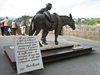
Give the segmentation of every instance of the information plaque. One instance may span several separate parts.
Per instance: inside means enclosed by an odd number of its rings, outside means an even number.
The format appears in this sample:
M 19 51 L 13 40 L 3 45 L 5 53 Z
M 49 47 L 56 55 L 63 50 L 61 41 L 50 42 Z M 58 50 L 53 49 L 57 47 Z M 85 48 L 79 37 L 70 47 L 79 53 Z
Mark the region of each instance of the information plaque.
M 16 63 L 17 67 L 17 72 L 18 74 L 27 72 L 36 70 L 44 68 L 43 67 L 43 65 L 41 53 L 38 40 L 37 39 L 35 36 L 18 36 L 20 37 L 15 37 L 15 44 L 14 49 L 15 47 L 14 51 L 15 50 Z

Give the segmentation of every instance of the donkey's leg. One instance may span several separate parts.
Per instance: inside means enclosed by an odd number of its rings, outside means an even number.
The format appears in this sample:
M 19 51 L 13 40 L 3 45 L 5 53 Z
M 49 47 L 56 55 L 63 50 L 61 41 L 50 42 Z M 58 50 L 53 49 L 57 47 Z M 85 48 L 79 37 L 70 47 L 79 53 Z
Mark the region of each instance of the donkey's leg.
M 55 45 L 58 45 L 58 39 L 57 41 L 58 36 L 58 32 L 56 28 L 55 30 Z
M 33 35 L 36 29 L 35 28 L 31 31 L 29 31 L 29 36 Z
M 61 26 L 58 26 L 57 30 L 56 28 L 55 31 L 55 44 L 58 45 L 59 44 L 57 39 L 59 34 L 61 30 Z
M 47 45 L 49 43 L 46 43 L 46 37 L 48 33 L 48 31 L 43 29 L 42 35 L 41 39 L 43 44 Z
M 34 35 L 38 35 L 41 29 L 36 29 L 36 31 Z M 42 44 L 39 42 L 40 47 L 42 47 Z
M 34 35 L 38 35 L 41 29 L 36 29 L 36 31 Z

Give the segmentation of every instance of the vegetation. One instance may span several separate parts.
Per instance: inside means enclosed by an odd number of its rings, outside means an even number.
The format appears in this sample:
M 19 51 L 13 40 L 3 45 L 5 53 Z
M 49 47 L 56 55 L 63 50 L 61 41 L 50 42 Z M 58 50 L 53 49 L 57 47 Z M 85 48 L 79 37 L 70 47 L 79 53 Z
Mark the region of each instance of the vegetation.
M 100 24 L 100 18 L 75 18 L 75 23 L 78 25 L 93 25 Z M 27 23 L 28 23 L 29 18 L 33 16 L 31 16 L 24 15 L 20 17 L 15 19 L 15 20 L 19 26 L 19 23 L 20 25 L 21 20 L 26 19 Z M 1 18 L 0 18 L 1 21 L 3 19 Z M 12 21 L 11 19 L 10 22 Z
M 78 18 L 76 19 L 75 20 L 76 24 L 81 25 L 93 25 L 100 24 L 100 18 Z
M 78 25 L 93 25 L 100 24 L 100 18 L 77 18 L 76 20 L 75 18 L 75 23 Z M 28 22 L 28 19 L 32 16 L 27 16 L 25 15 L 21 17 L 16 19 L 17 22 L 19 22 L 23 19 L 26 19 Z
M 22 20 L 25 19 L 28 24 L 29 18 L 32 16 L 28 16 L 24 15 L 24 16 L 17 18 L 15 19 L 17 20 L 15 20 L 18 25 L 19 25 Z

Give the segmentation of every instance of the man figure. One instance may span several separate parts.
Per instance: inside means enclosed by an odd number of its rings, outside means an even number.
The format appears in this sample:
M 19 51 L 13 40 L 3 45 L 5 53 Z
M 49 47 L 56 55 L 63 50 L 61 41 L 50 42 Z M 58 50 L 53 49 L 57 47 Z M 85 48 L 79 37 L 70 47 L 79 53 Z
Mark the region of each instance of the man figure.
M 9 22 L 8 17 L 5 17 L 3 21 L 4 23 L 4 28 L 5 26 L 4 31 L 5 29 L 5 35 L 10 35 L 9 30 L 10 29 L 8 23 Z
M 1 35 L 4 36 L 4 31 L 5 27 L 4 26 L 4 22 L 2 21 L 0 21 L 0 25 L 1 31 Z
M 14 19 L 12 22 L 12 35 L 16 35 L 17 28 L 17 24 Z
M 26 20 L 24 18 L 21 22 L 20 26 L 21 30 L 21 34 L 24 35 L 25 35 L 26 29 Z
M 54 23 L 53 22 L 51 18 L 51 14 L 50 16 L 49 10 L 51 10 L 52 6 L 52 5 L 53 4 L 50 3 L 46 4 L 46 7 L 39 10 L 36 14 L 45 14 L 45 15 L 50 23 Z

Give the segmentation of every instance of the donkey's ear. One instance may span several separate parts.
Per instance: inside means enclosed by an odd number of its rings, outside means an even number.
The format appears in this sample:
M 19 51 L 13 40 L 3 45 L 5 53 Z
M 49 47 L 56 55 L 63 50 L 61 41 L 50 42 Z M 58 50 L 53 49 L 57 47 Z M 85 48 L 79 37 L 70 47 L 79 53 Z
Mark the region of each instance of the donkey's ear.
M 72 17 L 71 12 L 69 15 L 72 20 Z

